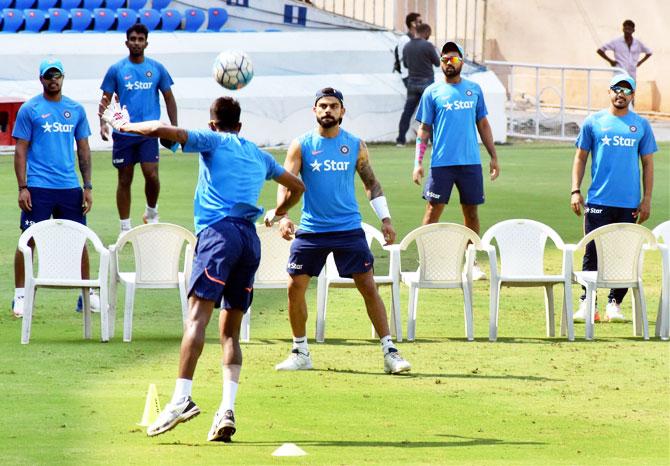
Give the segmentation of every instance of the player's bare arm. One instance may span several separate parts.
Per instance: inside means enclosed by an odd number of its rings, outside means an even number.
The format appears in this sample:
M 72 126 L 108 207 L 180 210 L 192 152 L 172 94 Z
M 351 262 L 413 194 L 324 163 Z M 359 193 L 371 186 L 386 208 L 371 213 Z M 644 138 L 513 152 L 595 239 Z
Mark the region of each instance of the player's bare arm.
M 101 99 L 99 103 L 99 109 L 98 113 L 101 117 L 105 110 L 112 101 L 113 94 L 108 92 L 103 92 Z M 106 122 L 100 117 L 100 132 L 101 138 L 105 141 L 109 141 L 109 128 Z
M 417 133 L 414 167 L 412 175 L 412 178 L 415 184 L 421 185 L 424 174 L 423 165 L 422 167 L 423 160 L 427 147 L 431 132 L 431 126 L 424 123 L 420 123 Z
M 178 126 L 178 117 L 177 106 L 175 98 L 173 93 L 171 89 L 161 91 L 164 99 L 168 116 L 170 123 L 174 126 Z M 160 142 L 162 146 L 172 150 L 176 150 L 177 146 L 174 142 L 168 140 L 168 142 L 162 138 Z
M 117 129 L 123 133 L 130 133 L 139 135 L 164 139 L 184 145 L 189 137 L 186 130 L 166 124 L 157 120 L 152 121 L 148 121 L 135 123 L 127 123 Z
M 27 158 L 27 153 L 30 143 L 29 141 L 22 139 L 16 139 L 14 159 L 14 164 L 15 172 L 19 189 L 18 196 L 18 203 L 21 210 L 26 211 L 32 211 L 31 195 L 27 187 L 26 164 Z
M 580 190 L 580 188 L 584 174 L 587 160 L 589 152 L 583 149 L 579 148 L 576 151 L 573 163 L 572 172 L 572 177 L 571 200 L 570 199 L 571 208 L 576 215 L 581 216 L 581 210 L 584 204 L 584 200 Z
M 641 156 L 642 170 L 643 196 L 640 204 L 633 214 L 639 224 L 643 223 L 649 218 L 651 209 L 651 201 L 653 186 L 653 171 L 654 167 L 653 160 L 653 154 L 648 154 Z
M 78 164 L 84 186 L 83 195 L 83 213 L 86 214 L 91 210 L 93 199 L 92 200 L 91 177 L 91 161 L 90 148 L 88 138 L 83 138 L 76 141 Z
M 369 155 L 366 144 L 361 140 L 359 149 L 359 153 L 357 161 L 356 169 L 363 183 L 368 198 L 375 212 L 382 223 L 382 230 L 387 245 L 395 243 L 396 233 L 391 223 L 390 213 L 388 207 L 382 188 L 374 173 L 370 162 Z
M 500 168 L 491 128 L 487 118 L 483 116 L 476 124 L 480 137 L 490 157 L 489 170 L 491 181 L 495 180 L 500 174 Z
M 302 159 L 300 142 L 295 138 L 289 146 L 284 164 L 287 173 L 289 173 L 297 177 L 301 169 Z M 280 233 L 284 239 L 288 240 L 292 239 L 295 233 L 295 224 L 286 214 L 279 222 Z M 286 186 L 280 184 L 277 193 L 277 206 L 282 205 L 290 195 L 289 190 Z M 266 220 L 266 225 L 271 227 L 272 223 Z M 303 191 L 304 193 L 304 184 Z

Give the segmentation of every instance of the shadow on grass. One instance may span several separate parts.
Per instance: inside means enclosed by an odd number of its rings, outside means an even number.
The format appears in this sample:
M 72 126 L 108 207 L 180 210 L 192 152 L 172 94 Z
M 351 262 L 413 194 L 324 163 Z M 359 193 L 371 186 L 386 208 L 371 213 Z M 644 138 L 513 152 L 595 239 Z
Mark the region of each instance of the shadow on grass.
M 490 375 L 475 373 L 421 373 L 411 372 L 394 375 L 394 377 L 411 379 L 418 378 L 443 378 L 448 379 L 452 378 L 471 379 L 513 380 L 518 380 L 542 382 L 560 382 L 565 380 L 537 376 L 523 375 Z M 359 371 L 348 369 L 342 369 L 329 368 L 325 369 L 312 369 L 312 372 L 328 372 L 348 374 L 359 375 L 366 375 L 379 376 L 380 372 Z

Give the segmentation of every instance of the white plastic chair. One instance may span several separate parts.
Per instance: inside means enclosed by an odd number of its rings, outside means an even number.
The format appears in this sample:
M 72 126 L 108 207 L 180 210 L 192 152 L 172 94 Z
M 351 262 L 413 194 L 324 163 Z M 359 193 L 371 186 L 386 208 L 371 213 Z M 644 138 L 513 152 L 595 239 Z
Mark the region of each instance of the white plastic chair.
M 416 316 L 418 300 L 418 288 L 459 288 L 463 290 L 464 300 L 465 334 L 469 342 L 474 339 L 472 296 L 472 269 L 477 249 L 481 249 L 481 240 L 475 232 L 464 226 L 451 223 L 437 223 L 420 227 L 410 232 L 402 241 L 399 246 L 399 250 L 406 250 L 411 243 L 416 242 L 419 256 L 419 269 L 415 272 L 401 272 L 400 276 L 403 283 L 409 286 L 407 339 L 411 341 L 415 339 Z
M 100 295 L 101 340 L 105 342 L 109 340 L 107 299 L 108 289 L 109 253 L 95 233 L 84 225 L 69 220 L 53 219 L 36 223 L 24 231 L 19 239 L 18 248 L 23 253 L 25 272 L 25 295 L 21 342 L 28 345 L 30 336 L 34 301 L 37 287 L 60 288 L 81 288 L 83 299 L 84 338 L 91 339 L 91 314 L 89 298 L 89 288 L 98 288 Z M 100 256 L 98 279 L 83 279 L 81 273 L 81 263 L 84 247 L 89 240 Z M 32 251 L 28 244 L 32 237 L 34 241 L 38 259 L 37 276 L 34 275 Z
M 670 338 L 670 247 L 670 221 L 665 221 L 652 230 L 652 232 L 658 241 L 662 240 L 664 244 L 656 243 L 661 253 L 662 261 L 662 283 L 657 316 L 656 320 L 655 335 L 660 338 L 666 340 Z
M 273 227 L 269 228 L 261 224 L 256 224 L 256 231 L 259 237 L 261 245 L 261 258 L 259 266 L 255 276 L 254 289 L 287 289 L 288 274 L 286 269 L 290 251 L 291 242 L 284 239 L 280 236 L 278 224 L 273 225 Z M 241 341 L 246 342 L 250 341 L 250 322 L 252 310 L 250 306 L 243 318 L 240 336 Z
M 489 341 L 497 340 L 500 294 L 501 286 L 512 287 L 543 287 L 545 291 L 546 332 L 549 337 L 555 336 L 554 321 L 554 300 L 553 287 L 557 284 L 563 284 L 564 290 L 562 317 L 562 336 L 567 326 L 568 341 L 574 340 L 574 331 L 572 319 L 571 272 L 563 267 L 561 275 L 546 275 L 544 265 L 544 256 L 547 237 L 551 239 L 557 248 L 565 253 L 564 244 L 558 233 L 548 226 L 536 221 L 524 219 L 513 219 L 500 222 L 490 227 L 482 237 L 482 247 L 488 251 L 490 267 L 490 316 Z M 500 270 L 498 273 L 496 248 L 492 244 L 494 239 L 500 252 Z
M 399 297 L 399 274 L 394 272 L 397 268 L 395 263 L 398 259 L 398 254 L 393 254 L 391 248 L 384 247 L 385 241 L 383 233 L 369 224 L 362 223 L 361 226 L 365 233 L 368 246 L 372 245 L 373 241 L 377 242 L 386 250 L 390 251 L 390 260 L 388 273 L 384 275 L 374 275 L 374 280 L 377 286 L 391 286 L 391 330 L 398 342 L 402 342 L 402 334 Z M 324 342 L 324 337 L 327 311 L 328 291 L 329 287 L 350 288 L 355 287 L 353 279 L 340 277 L 338 273 L 333 254 L 328 255 L 324 269 L 318 278 L 317 292 L 316 342 Z M 373 326 L 371 332 L 374 339 L 376 333 Z
M 114 336 L 117 286 L 120 281 L 126 286 L 124 320 L 124 342 L 130 342 L 132 337 L 132 323 L 135 292 L 136 288 L 157 288 L 162 289 L 179 288 L 183 322 L 187 320 L 188 310 L 187 292 L 196 240 L 195 236 L 188 230 L 180 226 L 166 223 L 140 225 L 120 236 L 116 243 L 110 246 L 111 259 L 110 314 L 110 335 Z M 119 254 L 128 242 L 132 245 L 134 255 L 135 271 L 130 272 L 122 271 L 119 266 Z M 180 268 L 180 258 L 184 249 L 184 266 Z
M 628 223 L 615 223 L 598 228 L 589 233 L 576 245 L 565 244 L 568 270 L 573 269 L 572 258 L 574 251 L 584 249 L 589 242 L 594 241 L 597 253 L 597 271 L 589 271 L 573 272 L 573 280 L 586 288 L 585 338 L 590 341 L 594 336 L 594 324 L 596 293 L 597 288 L 631 288 L 633 293 L 633 331 L 636 336 L 642 335 L 645 340 L 649 339 L 646 306 L 643 289 L 642 278 L 643 255 L 644 249 L 655 249 L 657 244 L 652 232 L 646 228 L 636 224 Z

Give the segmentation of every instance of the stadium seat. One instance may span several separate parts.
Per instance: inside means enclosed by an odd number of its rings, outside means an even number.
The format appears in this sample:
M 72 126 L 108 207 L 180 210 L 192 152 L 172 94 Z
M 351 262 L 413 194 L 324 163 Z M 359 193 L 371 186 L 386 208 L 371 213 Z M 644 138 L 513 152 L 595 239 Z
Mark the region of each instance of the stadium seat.
M 132 325 L 135 289 L 140 288 L 148 288 L 161 289 L 178 288 L 181 302 L 182 318 L 185 323 L 188 315 L 187 289 L 196 242 L 196 237 L 189 231 L 181 226 L 164 223 L 140 225 L 123 234 L 110 248 L 111 258 L 111 284 L 109 297 L 110 311 L 110 321 L 109 335 L 114 336 L 117 283 L 122 282 L 126 288 L 124 312 L 124 342 L 130 342 L 132 338 Z M 123 271 L 118 257 L 127 243 L 131 244 L 134 256 L 134 271 L 130 272 Z M 183 252 L 184 260 L 180 267 L 180 260 Z
M 172 0 L 152 0 L 151 7 L 155 10 L 160 11 L 168 7 Z
M 204 11 L 199 9 L 193 8 L 189 8 L 184 11 L 184 31 L 191 32 L 196 32 L 203 24 L 205 20 L 205 16 Z
M 95 8 L 94 11 L 94 32 L 106 32 L 110 30 L 116 20 L 114 11 L 110 9 L 106 8 Z
M 140 22 L 146 26 L 149 31 L 153 31 L 157 29 L 159 24 L 161 20 L 161 16 L 159 12 L 155 10 L 151 9 L 140 9 L 139 14 Z
M 408 307 L 407 340 L 411 341 L 415 340 L 416 319 L 416 313 L 418 305 L 418 288 L 462 289 L 464 297 L 465 331 L 467 339 L 471 342 L 474 338 L 473 311 L 473 290 L 472 271 L 476 250 L 481 250 L 481 240 L 475 232 L 464 226 L 451 223 L 437 223 L 420 227 L 410 232 L 396 248 L 400 251 L 406 250 L 411 244 L 416 242 L 418 250 L 419 269 L 415 272 L 401 272 L 401 282 L 409 286 Z
M 125 32 L 129 28 L 137 22 L 138 15 L 136 11 L 131 9 L 125 8 L 117 9 L 117 25 L 116 30 Z
M 71 28 L 68 30 L 62 31 L 68 33 L 79 33 L 83 32 L 88 29 L 92 22 L 92 13 L 90 10 L 79 8 L 74 9 L 70 10 L 71 20 Z
M 273 28 L 268 28 L 263 31 L 268 32 L 282 32 L 282 30 L 281 29 Z
M 652 230 L 652 232 L 656 238 L 658 243 L 657 245 L 661 253 L 662 263 L 662 280 L 658 311 L 656 319 L 655 335 L 661 339 L 666 340 L 670 338 L 670 221 L 665 221 Z
M 126 4 L 126 0 L 105 0 L 104 7 L 111 10 L 116 11 L 117 9 L 125 7 Z
M 103 1 L 104 0 L 83 0 L 83 3 L 82 8 L 89 9 L 87 10 L 93 11 L 97 8 L 101 8 Z
M 35 8 L 42 10 L 46 12 L 50 9 L 55 7 L 57 0 L 38 0 L 37 3 L 37 7 Z
M 240 29 L 239 32 L 258 32 L 258 30 L 253 28 L 242 28 L 244 29 Z
M 0 10 L 3 10 L 10 7 L 13 1 L 14 0 L 0 0 Z
M 80 7 L 82 0 L 61 0 L 61 4 L 60 8 L 67 10 L 71 10 Z
M 45 11 L 40 10 L 36 9 L 26 9 L 24 11 L 25 29 L 20 32 L 31 33 L 36 33 L 40 32 L 46 21 L 46 15 Z
M 84 304 L 83 312 L 84 328 L 84 338 L 91 339 L 91 312 L 89 298 L 89 288 L 98 288 L 100 292 L 100 301 L 101 341 L 109 341 L 108 297 L 109 252 L 94 232 L 84 225 L 68 220 L 52 219 L 36 223 L 24 231 L 19 239 L 18 248 L 23 255 L 25 271 L 25 296 L 21 338 L 21 344 L 29 344 L 36 287 L 63 288 L 81 288 Z M 88 242 L 99 255 L 98 278 L 82 279 L 81 264 L 83 249 Z M 34 275 L 33 252 L 28 243 L 32 238 L 38 256 L 37 267 L 38 274 Z M 49 306 L 45 306 L 45 313 L 48 313 Z
M 2 33 L 15 33 L 22 27 L 24 22 L 24 16 L 22 10 L 8 8 L 3 9 Z
M 256 231 L 259 237 L 261 246 L 261 258 L 259 266 L 254 279 L 254 290 L 263 289 L 286 289 L 287 285 L 287 278 L 286 265 L 288 262 L 291 242 L 282 238 L 279 234 L 278 224 L 275 224 L 272 228 L 268 228 L 263 225 L 256 225 Z M 247 343 L 250 339 L 250 330 L 251 306 L 243 317 L 240 333 L 240 340 Z
M 328 257 L 322 273 L 318 276 L 317 298 L 316 342 L 324 342 L 328 297 L 328 291 L 329 287 L 355 288 L 353 279 L 340 277 L 332 253 Z M 397 255 L 392 253 L 387 275 L 374 275 L 374 281 L 379 286 L 391 286 L 391 330 L 395 335 L 397 341 L 402 341 L 399 294 L 400 290 L 398 276 L 395 272 Z M 373 240 L 383 247 L 385 240 L 382 232 L 370 225 L 362 222 L 362 228 L 365 233 L 368 246 L 372 246 Z M 371 333 L 375 336 L 374 326 Z
M 31 9 L 35 3 L 35 0 L 15 0 L 14 4 L 14 8 L 20 10 Z
M 219 32 L 221 28 L 226 22 L 228 18 L 228 14 L 226 10 L 222 8 L 208 8 L 208 17 L 207 32 Z
M 69 21 L 69 13 L 67 10 L 60 8 L 52 8 L 48 10 L 49 20 L 48 28 L 46 32 L 59 33 L 63 31 Z
M 167 32 L 172 32 L 178 29 L 181 25 L 181 15 L 179 11 L 175 9 L 166 8 L 161 11 L 161 30 Z
M 490 267 L 490 305 L 489 340 L 496 342 L 498 331 L 499 304 L 501 287 L 527 287 L 540 286 L 545 288 L 546 318 L 546 332 L 548 337 L 555 337 L 554 320 L 554 303 L 553 286 L 561 283 L 564 289 L 562 319 L 563 336 L 567 332 L 568 340 L 574 340 L 574 329 L 572 319 L 572 299 L 570 270 L 564 270 L 560 275 L 549 275 L 545 274 L 544 259 L 546 242 L 548 238 L 552 240 L 557 249 L 564 251 L 564 244 L 558 233 L 548 226 L 536 221 L 524 219 L 513 219 L 497 223 L 489 228 L 482 237 L 482 247 L 488 252 Z M 497 244 L 500 256 L 500 269 L 497 264 L 497 253 L 493 241 Z
M 147 2 L 147 0 L 128 0 L 128 8 L 133 10 L 138 11 L 144 8 Z
M 643 226 L 629 223 L 614 223 L 595 229 L 582 238 L 577 245 L 566 244 L 566 269 L 572 272 L 573 281 L 580 284 L 586 288 L 585 338 L 591 341 L 594 337 L 595 300 L 597 288 L 631 288 L 633 293 L 633 333 L 637 336 L 642 335 L 645 340 L 649 339 L 646 306 L 643 290 L 642 277 L 642 265 L 643 253 L 645 249 L 656 249 L 657 243 L 653 233 Z M 573 255 L 575 251 L 584 249 L 592 240 L 595 244 L 598 260 L 598 271 L 573 271 Z

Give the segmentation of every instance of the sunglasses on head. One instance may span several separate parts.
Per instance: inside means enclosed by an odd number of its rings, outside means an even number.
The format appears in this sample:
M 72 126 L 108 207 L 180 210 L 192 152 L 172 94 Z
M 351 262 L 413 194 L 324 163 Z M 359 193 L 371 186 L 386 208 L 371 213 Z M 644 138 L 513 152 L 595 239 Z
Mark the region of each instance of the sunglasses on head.
M 615 85 L 610 87 L 610 89 L 616 93 L 616 94 L 623 93 L 624 96 L 630 96 L 633 92 L 633 90 L 623 86 Z
M 53 72 L 48 72 L 43 75 L 43 79 L 48 80 L 56 79 L 60 79 L 63 75 L 61 72 L 55 71 Z
M 463 59 L 457 56 L 447 57 L 449 56 L 443 56 L 439 59 L 444 63 L 448 63 L 449 64 L 456 65 L 460 63 L 462 63 Z

